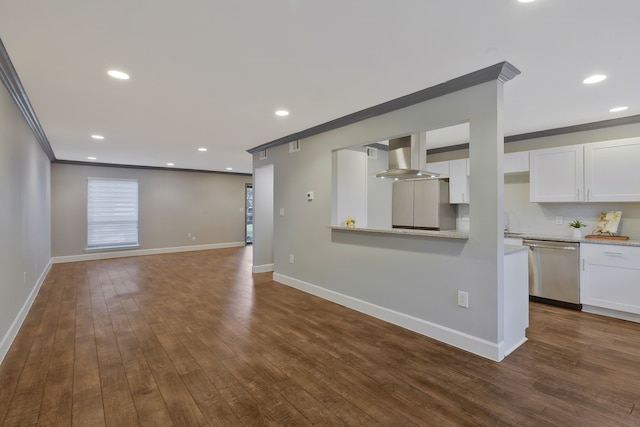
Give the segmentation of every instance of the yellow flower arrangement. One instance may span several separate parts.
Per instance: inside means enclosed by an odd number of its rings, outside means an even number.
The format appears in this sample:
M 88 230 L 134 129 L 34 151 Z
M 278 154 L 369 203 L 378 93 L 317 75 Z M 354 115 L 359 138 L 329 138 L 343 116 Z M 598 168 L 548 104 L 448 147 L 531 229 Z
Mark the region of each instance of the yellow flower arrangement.
M 346 226 L 349 228 L 355 228 L 355 220 L 353 217 L 349 216 L 346 219 Z

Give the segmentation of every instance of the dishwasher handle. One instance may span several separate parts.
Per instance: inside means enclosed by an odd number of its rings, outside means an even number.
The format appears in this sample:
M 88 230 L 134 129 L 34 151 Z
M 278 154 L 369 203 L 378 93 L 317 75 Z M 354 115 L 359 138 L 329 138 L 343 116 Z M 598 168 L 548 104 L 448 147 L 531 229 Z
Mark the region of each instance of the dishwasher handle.
M 555 246 L 538 244 L 530 243 L 523 243 L 524 246 L 527 246 L 533 248 L 555 249 L 562 250 L 570 250 L 575 251 L 577 248 L 574 246 Z

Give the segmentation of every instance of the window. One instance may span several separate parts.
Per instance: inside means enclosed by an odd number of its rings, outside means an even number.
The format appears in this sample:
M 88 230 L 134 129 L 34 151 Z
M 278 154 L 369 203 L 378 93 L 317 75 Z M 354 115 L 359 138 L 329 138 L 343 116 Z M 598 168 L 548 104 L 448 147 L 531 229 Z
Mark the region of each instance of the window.
M 87 249 L 112 248 L 138 246 L 138 180 L 97 178 L 88 178 L 87 217 Z

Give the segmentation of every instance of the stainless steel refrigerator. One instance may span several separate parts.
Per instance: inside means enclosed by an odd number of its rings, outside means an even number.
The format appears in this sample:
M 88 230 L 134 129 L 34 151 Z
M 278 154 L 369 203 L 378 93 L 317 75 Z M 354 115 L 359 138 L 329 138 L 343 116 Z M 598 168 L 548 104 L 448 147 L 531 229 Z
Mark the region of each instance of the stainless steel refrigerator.
M 430 179 L 426 180 L 411 180 L 394 182 L 392 193 L 392 228 L 409 228 L 433 230 L 452 230 L 456 228 L 456 210 L 454 205 L 449 204 L 449 181 L 438 179 Z

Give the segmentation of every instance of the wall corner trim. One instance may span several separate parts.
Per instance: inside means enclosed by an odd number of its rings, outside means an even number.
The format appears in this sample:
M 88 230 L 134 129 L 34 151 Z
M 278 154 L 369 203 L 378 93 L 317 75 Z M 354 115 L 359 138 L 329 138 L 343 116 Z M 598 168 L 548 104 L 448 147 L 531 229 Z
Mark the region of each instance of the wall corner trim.
M 0 40 L 0 79 L 17 106 L 37 140 L 41 147 L 48 157 L 50 161 L 56 160 L 53 150 L 30 102 L 25 90 L 11 61 L 8 53 L 1 39 Z
M 399 326 L 491 360 L 498 362 L 504 358 L 510 349 L 505 350 L 502 343 L 495 343 L 440 325 L 403 313 L 399 312 L 318 286 L 275 272 L 272 279 L 277 282 L 342 305 L 346 307 Z
M 2 338 L 0 342 L 0 365 L 1 365 L 21 327 L 45 279 L 51 268 L 52 264 L 51 259 L 38 279 L 34 287 L 8 330 Z

